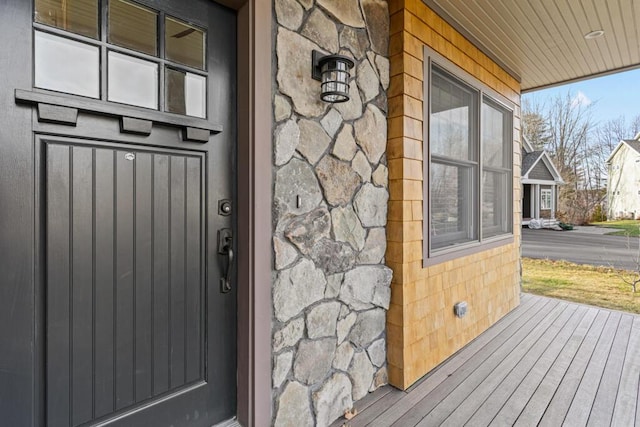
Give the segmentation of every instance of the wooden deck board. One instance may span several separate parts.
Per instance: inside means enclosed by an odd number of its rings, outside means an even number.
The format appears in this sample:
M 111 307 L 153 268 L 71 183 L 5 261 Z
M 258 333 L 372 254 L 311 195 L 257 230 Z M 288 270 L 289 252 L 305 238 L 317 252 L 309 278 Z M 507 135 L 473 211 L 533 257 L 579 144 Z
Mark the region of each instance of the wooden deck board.
M 523 294 L 520 306 L 479 337 L 442 364 L 406 392 L 384 387 L 356 404 L 359 414 L 351 421 L 339 420 L 333 426 L 359 427 L 364 426 L 387 427 L 392 425 L 402 427 L 444 425 L 458 426 L 517 425 L 521 426 L 596 425 L 634 425 L 636 419 L 640 419 L 640 406 L 637 402 L 640 388 L 640 316 Z
M 388 408 L 376 419 L 373 425 L 383 427 L 389 426 L 404 414 L 409 411 L 427 395 L 445 381 L 463 365 L 473 358 L 479 363 L 480 352 L 484 349 L 502 333 L 511 333 L 527 324 L 549 301 L 530 298 L 523 298 L 522 304 L 507 317 L 502 319 L 496 325 L 442 364 L 426 377 L 410 389 L 408 394 L 395 405 Z M 493 343 L 501 343 L 500 339 Z
M 640 317 L 634 317 L 630 336 L 626 352 L 625 362 L 623 368 L 620 381 L 620 386 L 617 394 L 612 421 L 612 425 L 622 425 L 629 420 L 636 419 L 636 415 L 638 396 L 638 389 L 640 381 Z

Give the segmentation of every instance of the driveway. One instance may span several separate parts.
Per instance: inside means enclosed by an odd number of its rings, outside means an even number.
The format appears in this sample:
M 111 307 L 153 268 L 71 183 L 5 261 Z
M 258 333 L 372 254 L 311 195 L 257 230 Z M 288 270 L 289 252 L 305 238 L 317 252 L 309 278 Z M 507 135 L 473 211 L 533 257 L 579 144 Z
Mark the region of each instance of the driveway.
M 612 236 L 599 234 L 596 229 L 587 228 L 583 230 L 565 231 L 535 230 L 522 228 L 522 256 L 532 258 L 545 258 L 555 260 L 564 260 L 580 264 L 584 264 L 604 266 L 611 266 L 616 268 L 634 270 L 638 269 L 637 261 L 633 261 L 638 258 L 638 239 L 633 237 L 630 241 L 624 236 Z

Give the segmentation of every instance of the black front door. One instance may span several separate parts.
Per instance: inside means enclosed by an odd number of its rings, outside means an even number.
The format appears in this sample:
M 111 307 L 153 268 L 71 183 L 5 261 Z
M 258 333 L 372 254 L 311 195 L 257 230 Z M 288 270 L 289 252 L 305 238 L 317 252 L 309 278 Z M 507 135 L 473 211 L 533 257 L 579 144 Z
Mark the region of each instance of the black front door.
M 33 191 L 23 195 L 0 190 L 1 205 L 31 216 L 32 225 L 2 213 L 1 225 L 14 221 L 17 233 L 10 243 L 16 252 L 29 253 L 32 275 L 20 275 L 21 264 L 8 268 L 2 285 L 14 284 L 19 298 L 0 299 L 0 308 L 19 331 L 29 331 L 33 346 L 20 345 L 28 339 L 0 327 L 0 345 L 10 350 L 0 358 L 0 417 L 12 425 L 76 426 L 85 425 L 168 426 L 209 426 L 232 419 L 236 410 L 236 291 L 232 267 L 234 198 L 235 94 L 235 13 L 210 1 L 50 0 L 10 1 L 0 13 L 16 12 L 11 24 L 16 32 L 29 27 L 30 49 L 17 56 L 33 73 L 30 86 L 13 71 L 0 84 L 1 95 L 12 94 L 14 111 L 26 120 L 4 123 L 19 138 L 2 147 L 3 153 L 19 160 L 20 173 L 5 177 L 17 192 L 23 188 L 20 176 L 30 175 Z M 10 405 L 15 392 L 30 401 L 28 405 Z

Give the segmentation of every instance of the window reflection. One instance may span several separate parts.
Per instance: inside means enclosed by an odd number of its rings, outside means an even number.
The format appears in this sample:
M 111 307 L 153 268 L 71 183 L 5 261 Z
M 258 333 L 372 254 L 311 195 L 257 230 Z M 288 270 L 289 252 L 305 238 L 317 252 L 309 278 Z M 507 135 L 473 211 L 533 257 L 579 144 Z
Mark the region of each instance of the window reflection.
M 173 61 L 189 66 L 200 69 L 204 69 L 205 57 L 205 32 L 192 26 L 172 18 L 168 17 L 165 20 L 165 30 L 166 58 Z
M 96 47 L 39 31 L 35 31 L 35 86 L 40 88 L 63 92 L 95 98 L 99 98 L 99 49 Z
M 108 20 L 109 42 L 117 45 L 135 50 L 152 55 L 157 55 L 157 13 L 149 9 L 124 0 L 111 0 L 109 3 L 109 16 Z
M 206 78 L 192 73 L 184 72 L 169 68 L 166 68 L 166 111 L 174 113 L 204 118 L 206 117 Z
M 108 57 L 108 100 L 142 107 L 158 109 L 158 68 L 157 64 L 152 62 L 114 52 L 109 52 Z
M 78 34 L 96 39 L 98 38 L 98 9 L 97 0 L 35 0 L 35 14 L 34 18 L 36 22 L 55 27 Z

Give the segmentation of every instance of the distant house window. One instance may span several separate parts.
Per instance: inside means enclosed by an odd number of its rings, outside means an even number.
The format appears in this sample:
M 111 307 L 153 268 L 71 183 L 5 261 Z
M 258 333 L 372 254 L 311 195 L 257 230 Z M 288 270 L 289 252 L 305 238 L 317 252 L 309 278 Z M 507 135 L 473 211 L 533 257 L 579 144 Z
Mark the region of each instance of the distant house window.
M 552 193 L 551 189 L 542 189 L 541 192 L 541 209 L 544 210 L 551 210 L 552 208 Z
M 425 229 L 430 231 L 424 238 L 426 258 L 437 258 L 444 254 L 481 246 L 512 234 L 512 199 L 513 105 L 472 77 L 426 47 L 427 60 L 425 60 L 425 98 L 428 102 L 425 119 L 424 167 L 425 185 Z

